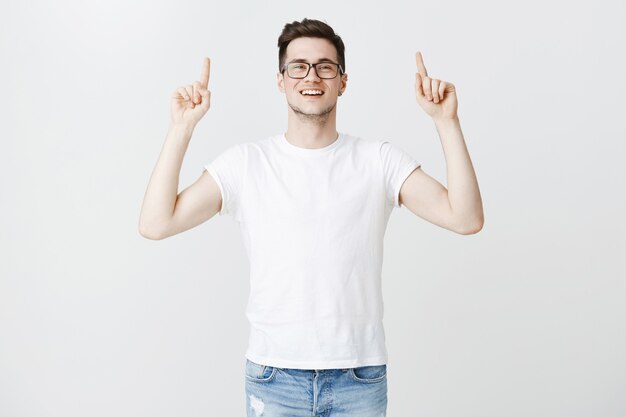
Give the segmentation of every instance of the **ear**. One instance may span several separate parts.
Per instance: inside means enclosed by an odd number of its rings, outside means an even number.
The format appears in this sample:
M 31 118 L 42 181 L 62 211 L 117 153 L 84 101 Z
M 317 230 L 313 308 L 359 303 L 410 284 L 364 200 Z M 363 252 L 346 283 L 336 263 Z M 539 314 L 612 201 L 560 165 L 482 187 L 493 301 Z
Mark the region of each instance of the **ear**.
M 280 92 L 285 93 L 284 85 L 284 81 L 283 74 L 279 72 L 277 72 L 277 85 Z
M 347 73 L 343 73 L 341 77 L 340 86 L 338 95 L 341 96 L 345 91 L 345 90 L 347 87 L 348 74 Z

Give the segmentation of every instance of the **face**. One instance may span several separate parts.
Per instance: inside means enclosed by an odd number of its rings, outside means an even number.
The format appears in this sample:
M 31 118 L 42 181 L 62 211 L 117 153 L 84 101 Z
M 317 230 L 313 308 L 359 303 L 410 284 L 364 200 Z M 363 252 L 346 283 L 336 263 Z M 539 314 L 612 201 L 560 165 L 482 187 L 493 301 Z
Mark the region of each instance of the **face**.
M 277 79 L 279 90 L 285 94 L 290 109 L 300 116 L 311 119 L 324 117 L 334 110 L 337 102 L 337 98 L 345 90 L 347 82 L 347 74 L 339 74 L 333 79 L 320 79 L 315 70 L 311 68 L 308 75 L 302 79 L 293 79 L 288 76 L 286 69 L 282 74 L 278 72 Z M 339 63 L 335 46 L 328 40 L 321 38 L 302 37 L 293 40 L 288 45 L 285 56 L 285 63 L 300 59 L 304 60 L 309 63 L 317 63 L 324 59 L 328 59 L 333 62 Z M 300 93 L 306 89 L 320 90 L 323 94 L 307 96 Z

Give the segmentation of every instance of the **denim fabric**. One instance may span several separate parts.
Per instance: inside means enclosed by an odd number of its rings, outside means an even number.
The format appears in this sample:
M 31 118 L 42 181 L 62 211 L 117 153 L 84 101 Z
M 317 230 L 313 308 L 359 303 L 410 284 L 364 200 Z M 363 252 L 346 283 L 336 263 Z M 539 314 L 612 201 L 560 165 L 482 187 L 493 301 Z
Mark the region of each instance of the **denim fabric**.
M 253 362 L 246 358 L 245 375 L 245 384 L 247 417 L 385 417 L 387 405 L 387 368 L 386 364 L 343 369 L 334 369 L 312 370 L 281 368 L 263 365 Z

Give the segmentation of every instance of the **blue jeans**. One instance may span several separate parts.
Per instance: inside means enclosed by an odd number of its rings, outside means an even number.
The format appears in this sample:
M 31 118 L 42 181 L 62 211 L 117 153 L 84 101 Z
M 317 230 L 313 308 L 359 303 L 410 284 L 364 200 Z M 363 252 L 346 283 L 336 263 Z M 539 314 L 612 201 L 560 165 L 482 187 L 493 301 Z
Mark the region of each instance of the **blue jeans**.
M 364 366 L 355 368 L 314 370 L 279 368 L 255 363 L 246 358 L 245 377 L 246 405 L 247 417 L 385 417 L 387 405 L 387 365 Z

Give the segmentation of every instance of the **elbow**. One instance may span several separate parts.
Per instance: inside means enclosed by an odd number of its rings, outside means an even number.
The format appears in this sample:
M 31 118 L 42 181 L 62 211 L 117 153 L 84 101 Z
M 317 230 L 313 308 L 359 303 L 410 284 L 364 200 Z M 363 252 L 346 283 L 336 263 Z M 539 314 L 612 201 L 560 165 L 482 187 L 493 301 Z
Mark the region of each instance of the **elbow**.
M 460 234 L 465 235 L 471 235 L 476 234 L 482 230 L 482 224 L 480 225 L 469 228 L 467 228 L 459 232 Z
M 146 230 L 140 229 L 139 230 L 139 234 L 143 237 L 150 240 L 160 240 L 162 239 L 159 235 Z
M 484 225 L 484 219 L 482 215 L 479 218 L 471 222 L 465 222 L 461 228 L 457 229 L 457 233 L 464 235 L 471 235 L 476 234 L 481 231 Z
M 140 223 L 138 230 L 140 235 L 143 237 L 147 239 L 154 240 L 162 240 L 164 236 L 155 229 Z

